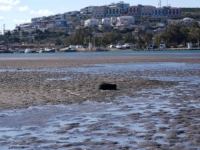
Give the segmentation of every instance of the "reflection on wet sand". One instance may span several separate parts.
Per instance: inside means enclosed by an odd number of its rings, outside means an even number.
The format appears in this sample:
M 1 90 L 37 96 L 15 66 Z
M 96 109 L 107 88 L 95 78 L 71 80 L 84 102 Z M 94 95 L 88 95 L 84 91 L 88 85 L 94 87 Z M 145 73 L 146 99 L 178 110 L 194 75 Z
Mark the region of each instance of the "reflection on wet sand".
M 1 149 L 64 149 L 105 149 L 109 150 L 118 149 L 138 149 L 142 150 L 151 149 L 199 149 L 200 145 L 199 137 L 200 133 L 199 129 L 200 121 L 199 115 L 200 111 L 199 101 L 200 101 L 199 87 L 200 79 L 200 65 L 197 63 L 193 64 L 187 63 L 125 63 L 115 64 L 87 65 L 77 68 L 66 68 L 58 69 L 52 68 L 42 69 L 28 68 L 17 70 L 1 70 L 1 74 L 0 79 L 2 88 L 0 89 L 3 95 L 0 101 L 1 105 L 0 118 L 0 145 Z M 97 88 L 102 81 L 109 81 L 118 85 L 119 89 L 115 91 L 102 91 Z

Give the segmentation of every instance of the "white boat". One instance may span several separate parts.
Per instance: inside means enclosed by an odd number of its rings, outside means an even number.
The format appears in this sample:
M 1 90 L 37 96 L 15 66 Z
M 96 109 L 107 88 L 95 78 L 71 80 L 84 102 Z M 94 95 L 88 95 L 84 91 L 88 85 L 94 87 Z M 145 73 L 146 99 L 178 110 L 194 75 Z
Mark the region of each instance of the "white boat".
M 159 49 L 163 50 L 164 49 L 166 48 L 166 45 L 162 43 L 162 44 L 159 45 Z
M 31 49 L 30 48 L 26 48 L 28 49 L 25 49 L 24 53 L 32 53 Z
M 130 44 L 126 43 L 123 45 L 122 44 L 122 48 L 127 49 L 131 48 L 130 47 Z
M 193 46 L 192 43 L 188 43 L 188 45 L 187 43 L 188 49 L 192 49 Z
M 116 47 L 118 49 L 122 49 L 123 48 L 121 44 L 117 44 Z
M 41 53 L 50 53 L 55 52 L 55 49 L 51 48 L 53 49 L 47 48 L 43 49 L 42 49 L 38 52 Z

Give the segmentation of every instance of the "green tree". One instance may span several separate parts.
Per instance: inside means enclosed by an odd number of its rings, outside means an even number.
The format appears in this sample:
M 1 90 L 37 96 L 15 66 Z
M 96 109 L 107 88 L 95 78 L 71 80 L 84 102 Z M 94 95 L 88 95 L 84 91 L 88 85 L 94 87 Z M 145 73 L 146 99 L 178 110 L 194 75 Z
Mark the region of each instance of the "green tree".
M 126 33 L 123 37 L 123 43 L 135 43 L 136 41 L 135 36 L 131 33 Z
M 144 37 L 144 39 L 147 45 L 151 44 L 152 43 L 153 33 L 152 35 L 151 31 L 147 31 Z
M 56 39 L 55 41 L 55 45 L 61 45 L 62 43 L 63 42 L 59 39 Z
M 145 48 L 145 41 L 139 36 L 137 40 L 137 48 L 141 49 Z
M 198 47 L 199 47 L 200 33 L 200 28 L 191 28 L 190 33 L 189 31 L 189 35 L 190 39 L 196 41 L 198 43 Z

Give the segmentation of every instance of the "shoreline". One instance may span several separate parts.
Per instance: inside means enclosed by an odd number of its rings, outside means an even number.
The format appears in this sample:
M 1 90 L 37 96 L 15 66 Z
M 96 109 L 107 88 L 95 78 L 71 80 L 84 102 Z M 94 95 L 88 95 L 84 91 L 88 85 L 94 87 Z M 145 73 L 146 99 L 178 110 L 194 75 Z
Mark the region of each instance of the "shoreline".
M 30 54 L 30 53 L 33 54 L 38 53 L 43 54 L 60 53 L 67 53 L 84 52 L 110 52 L 127 51 L 142 51 L 140 52 L 147 51 L 151 52 L 156 51 L 161 51 L 159 52 L 168 51 L 175 51 L 179 52 L 184 51 L 200 51 L 200 48 L 190 48 L 192 49 L 184 48 L 176 48 L 160 49 L 133 49 L 135 48 L 131 49 L 121 49 L 113 48 L 115 49 L 105 48 L 100 48 L 102 49 L 92 50 L 94 49 L 88 50 L 90 49 L 78 50 L 79 49 L 75 50 L 70 50 L 62 51 L 48 52 L 44 52 L 40 53 L 39 51 L 35 51 L 35 50 L 31 52 L 27 53 Z M 26 53 L 23 51 L 18 52 L 16 51 L 8 51 L 4 50 L 2 51 L 1 49 L 0 54 L 15 54 Z

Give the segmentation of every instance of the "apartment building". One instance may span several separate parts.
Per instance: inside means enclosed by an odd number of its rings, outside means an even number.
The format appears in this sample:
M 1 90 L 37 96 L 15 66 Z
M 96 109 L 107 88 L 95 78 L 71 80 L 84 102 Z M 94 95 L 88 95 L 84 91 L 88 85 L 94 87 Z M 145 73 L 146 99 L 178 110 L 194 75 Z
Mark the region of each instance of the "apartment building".
M 67 25 L 67 21 L 65 20 L 55 20 L 55 27 L 63 27 Z
M 171 7 L 167 7 L 157 8 L 151 5 L 141 5 L 141 4 L 133 6 L 130 6 L 130 4 L 121 1 L 117 3 L 111 3 L 110 5 L 100 6 L 90 6 L 83 8 L 79 11 L 74 11 L 66 12 L 62 14 L 58 14 L 49 16 L 45 16 L 31 19 L 31 26 L 35 28 L 46 28 L 44 27 L 51 28 L 65 26 L 68 24 L 75 25 L 74 20 L 79 20 L 76 22 L 76 26 L 78 24 L 88 26 L 100 25 L 98 19 L 101 19 L 102 25 L 115 25 L 120 22 L 121 22 L 122 26 L 124 24 L 134 24 L 135 22 L 135 18 L 145 16 L 150 18 L 150 20 L 159 20 L 180 16 L 181 14 L 181 9 L 179 8 Z M 126 16 L 122 16 L 126 14 L 128 15 Z
M 170 7 L 165 7 L 161 8 L 158 8 L 154 9 L 152 14 L 156 17 L 157 16 L 166 16 L 170 18 L 172 17 L 176 17 L 181 15 L 181 9 L 180 8 Z
M 156 8 L 156 7 L 149 5 L 140 5 L 139 8 L 140 6 L 139 11 L 140 9 L 140 15 L 145 16 L 151 16 L 153 12 Z
M 154 13 L 153 12 L 156 8 L 156 7 L 149 5 L 140 5 L 140 4 L 136 6 L 130 6 L 127 11 L 127 14 L 130 15 L 137 17 L 144 16 L 150 16 Z
M 87 6 L 89 7 L 82 8 L 80 11 L 82 14 L 91 14 L 93 11 L 97 6 Z
M 127 13 L 127 11 L 130 6 L 130 4 L 129 3 L 125 3 L 122 1 L 121 1 L 117 3 L 112 3 L 109 5 L 107 6 L 117 7 L 121 9 L 122 11 L 122 13 Z
M 181 15 L 182 13 L 180 8 L 174 7 L 168 7 L 167 12 L 166 10 L 166 15 L 171 18 L 172 17 L 176 17 Z
M 93 17 L 96 18 L 105 18 L 109 7 L 107 6 L 100 6 L 93 9 Z
M 166 10 L 162 8 L 157 8 L 153 10 L 152 15 L 155 16 L 165 16 L 166 14 Z
M 106 17 L 117 17 L 122 15 L 122 9 L 118 7 L 113 6 L 109 6 L 111 7 L 108 7 L 106 14 Z
M 140 14 L 138 6 L 130 6 L 127 10 L 127 15 L 131 15 L 132 16 L 138 17 Z
M 65 14 L 57 14 L 54 16 L 54 20 L 62 20 L 66 19 L 66 18 Z
M 63 16 L 64 18 L 62 19 L 69 20 L 73 18 L 76 19 L 80 19 L 81 14 L 80 11 L 69 11 L 71 12 L 66 12 L 62 15 L 65 15 Z

